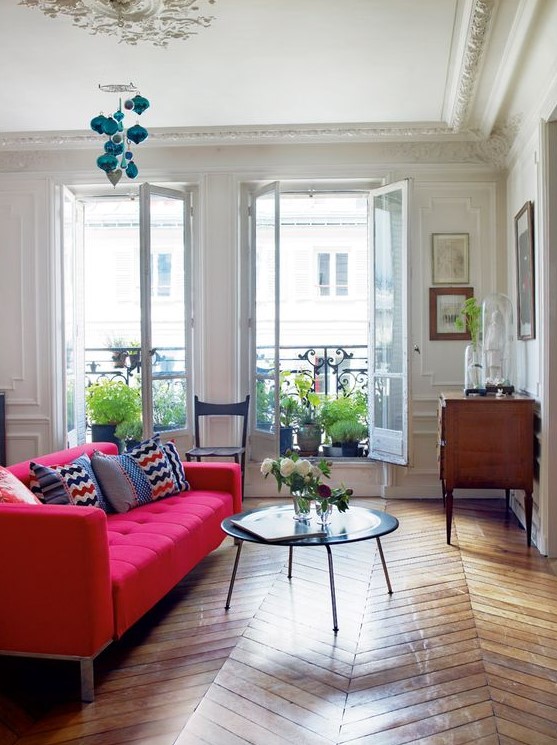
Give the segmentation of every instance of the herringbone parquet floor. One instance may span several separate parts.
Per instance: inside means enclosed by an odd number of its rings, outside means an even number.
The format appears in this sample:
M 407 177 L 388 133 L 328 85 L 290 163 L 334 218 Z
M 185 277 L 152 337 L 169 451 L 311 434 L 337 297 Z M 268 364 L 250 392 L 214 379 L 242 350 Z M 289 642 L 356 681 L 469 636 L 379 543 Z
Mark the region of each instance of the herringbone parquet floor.
M 295 549 L 292 581 L 287 579 L 287 548 L 244 544 L 230 611 L 223 610 L 235 549 L 230 539 L 185 578 L 165 600 L 96 662 L 97 701 L 83 707 L 78 701 L 78 674 L 73 665 L 6 658 L 0 661 L 0 744 L 7 745 L 81 744 L 86 745 L 238 745 L 245 742 L 260 745 L 332 745 L 337 743 L 387 745 L 403 743 L 504 745 L 557 743 L 557 577 L 535 548 L 527 549 L 524 536 L 514 517 L 505 515 L 504 500 L 456 501 L 453 546 L 446 546 L 443 510 L 439 502 L 354 500 L 397 515 L 401 528 L 382 540 L 394 593 L 389 597 L 374 540 L 333 548 L 340 631 L 333 635 L 326 556 L 322 548 Z M 259 504 L 249 499 L 246 508 Z

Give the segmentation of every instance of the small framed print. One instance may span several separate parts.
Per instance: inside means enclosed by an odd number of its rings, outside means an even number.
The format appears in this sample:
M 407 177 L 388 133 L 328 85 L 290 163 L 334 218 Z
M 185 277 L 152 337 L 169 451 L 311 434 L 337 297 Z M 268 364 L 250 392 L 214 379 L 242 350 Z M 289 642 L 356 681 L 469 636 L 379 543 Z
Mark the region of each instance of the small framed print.
M 466 330 L 460 331 L 456 328 L 455 323 L 460 314 L 466 300 L 473 297 L 473 287 L 454 287 L 438 288 L 432 287 L 429 291 L 430 340 L 470 340 L 470 333 Z
M 441 233 L 432 235 L 432 284 L 467 284 L 469 280 L 469 233 Z
M 533 203 L 529 201 L 525 204 L 514 218 L 517 265 L 517 295 L 518 339 L 527 340 L 535 338 L 535 312 L 534 289 L 534 274 Z

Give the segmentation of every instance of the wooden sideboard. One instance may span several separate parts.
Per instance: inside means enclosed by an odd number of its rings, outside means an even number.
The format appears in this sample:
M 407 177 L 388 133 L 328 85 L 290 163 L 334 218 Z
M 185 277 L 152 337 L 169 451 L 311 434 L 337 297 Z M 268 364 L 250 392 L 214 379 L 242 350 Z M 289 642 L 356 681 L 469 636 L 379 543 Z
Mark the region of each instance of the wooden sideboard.
M 447 543 L 450 543 L 453 508 L 453 489 L 458 488 L 491 489 L 496 488 L 505 489 L 508 508 L 511 489 L 522 489 L 525 495 L 524 503 L 527 544 L 531 545 L 533 476 L 534 462 L 534 399 L 519 395 L 499 397 L 493 396 L 466 396 L 462 393 L 444 393 L 440 395 L 438 413 L 438 446 L 439 468 L 446 514 Z

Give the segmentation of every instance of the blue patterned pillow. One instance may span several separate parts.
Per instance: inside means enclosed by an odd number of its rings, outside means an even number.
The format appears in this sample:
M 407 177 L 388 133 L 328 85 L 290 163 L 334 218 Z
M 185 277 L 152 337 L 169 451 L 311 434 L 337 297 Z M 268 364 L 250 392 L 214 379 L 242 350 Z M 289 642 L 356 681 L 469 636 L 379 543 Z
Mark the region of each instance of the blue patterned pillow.
M 85 469 L 79 465 L 71 464 L 53 467 L 31 462 L 30 467 L 30 488 L 41 501 L 47 504 L 67 504 L 99 507 L 97 491 L 93 481 Z
M 105 497 L 95 475 L 91 461 L 88 455 L 84 453 L 73 461 L 73 464 L 81 466 L 87 473 L 93 482 L 97 493 L 98 506 L 106 512 L 111 512 L 110 506 Z
M 152 489 L 152 499 L 155 500 L 178 493 L 170 464 L 159 442 L 154 437 L 141 443 L 126 454 L 135 461 L 143 471 L 148 479 Z
M 115 512 L 123 513 L 141 505 L 152 501 L 152 491 L 151 486 L 144 472 L 129 454 L 115 455 L 107 455 L 97 451 L 91 457 L 91 461 L 94 472 L 108 503 Z
M 185 475 L 184 468 L 174 441 L 171 440 L 160 444 L 165 453 L 171 467 L 172 473 L 175 483 L 177 492 L 188 491 L 190 487 Z

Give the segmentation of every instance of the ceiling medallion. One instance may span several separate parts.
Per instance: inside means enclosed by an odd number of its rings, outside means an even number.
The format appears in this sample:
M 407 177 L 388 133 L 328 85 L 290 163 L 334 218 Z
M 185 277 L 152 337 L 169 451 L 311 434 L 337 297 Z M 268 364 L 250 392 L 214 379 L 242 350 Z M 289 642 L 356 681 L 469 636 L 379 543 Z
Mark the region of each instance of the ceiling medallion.
M 174 39 L 184 40 L 197 33 L 199 29 L 209 27 L 214 18 L 213 16 L 195 15 L 200 3 L 207 2 L 212 5 L 217 0 L 19 0 L 20 5 L 37 8 L 46 15 L 53 18 L 59 15 L 70 16 L 77 27 L 86 29 L 92 34 L 100 33 L 118 36 L 120 41 L 133 45 L 144 40 L 158 46 L 167 46 L 168 42 Z

